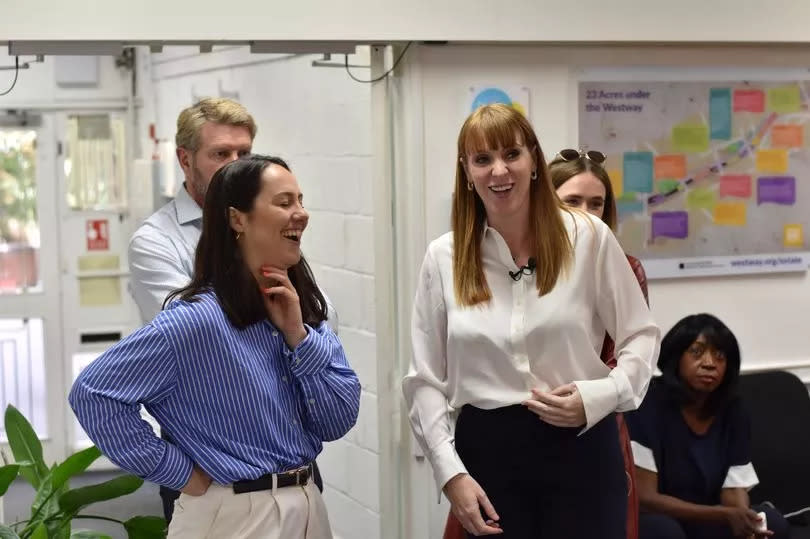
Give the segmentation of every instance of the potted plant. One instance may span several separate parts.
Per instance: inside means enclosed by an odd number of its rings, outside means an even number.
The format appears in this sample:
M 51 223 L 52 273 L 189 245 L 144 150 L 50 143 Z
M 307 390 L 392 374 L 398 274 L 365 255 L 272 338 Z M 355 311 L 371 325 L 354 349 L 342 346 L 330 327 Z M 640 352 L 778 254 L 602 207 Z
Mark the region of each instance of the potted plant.
M 167 524 L 164 518 L 155 516 L 137 516 L 125 521 L 85 514 L 84 509 L 91 504 L 120 497 L 136 491 L 143 484 L 143 480 L 133 475 L 123 475 L 102 483 L 71 489 L 69 485 L 70 478 L 85 471 L 101 454 L 97 447 L 93 446 L 72 455 L 65 460 L 48 468 L 43 460 L 42 445 L 28 420 L 14 407 L 9 404 L 5 413 L 5 427 L 9 445 L 14 457 L 14 462 L 9 463 L 5 454 L 2 455 L 5 465 L 0 468 L 0 496 L 4 495 L 15 478 L 20 476 L 30 483 L 36 491 L 29 518 L 20 522 L 0 524 L 0 539 L 111 539 L 108 535 L 88 530 L 72 530 L 73 521 L 81 519 L 100 519 L 120 523 L 127 532 L 129 539 L 162 539 L 166 537 Z

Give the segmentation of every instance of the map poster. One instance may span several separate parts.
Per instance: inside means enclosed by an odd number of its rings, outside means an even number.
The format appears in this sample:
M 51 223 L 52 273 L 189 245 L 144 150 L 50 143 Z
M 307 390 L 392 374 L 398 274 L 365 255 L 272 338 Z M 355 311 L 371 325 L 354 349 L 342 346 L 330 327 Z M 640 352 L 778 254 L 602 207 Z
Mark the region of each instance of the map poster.
M 605 164 L 616 195 L 619 218 L 616 234 L 625 251 L 641 259 L 649 278 L 661 278 L 765 272 L 807 271 L 810 247 L 804 231 L 810 232 L 810 133 L 805 132 L 810 116 L 810 81 L 737 82 L 581 82 L 579 88 L 579 138 L 582 149 L 598 150 L 608 155 Z

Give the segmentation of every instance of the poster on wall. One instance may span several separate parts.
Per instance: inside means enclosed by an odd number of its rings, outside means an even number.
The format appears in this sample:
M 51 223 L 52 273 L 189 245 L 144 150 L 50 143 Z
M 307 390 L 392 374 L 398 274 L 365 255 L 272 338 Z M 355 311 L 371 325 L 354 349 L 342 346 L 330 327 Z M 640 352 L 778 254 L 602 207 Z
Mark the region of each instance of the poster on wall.
M 529 108 L 529 91 L 528 87 L 522 86 L 512 86 L 512 87 L 488 85 L 468 87 L 468 93 L 464 115 L 465 118 L 478 107 L 489 104 L 500 103 L 508 105 L 519 111 L 528 118 L 530 113 Z
M 87 251 L 104 250 L 109 250 L 109 224 L 107 219 L 90 219 L 86 221 L 86 237 Z
M 581 147 L 607 154 L 606 167 L 616 194 L 619 217 L 617 235 L 625 251 L 642 259 L 649 278 L 663 278 L 744 273 L 806 271 L 810 257 L 806 232 L 810 232 L 810 134 L 805 132 L 810 116 L 810 81 L 760 82 L 581 82 L 579 86 L 579 139 Z

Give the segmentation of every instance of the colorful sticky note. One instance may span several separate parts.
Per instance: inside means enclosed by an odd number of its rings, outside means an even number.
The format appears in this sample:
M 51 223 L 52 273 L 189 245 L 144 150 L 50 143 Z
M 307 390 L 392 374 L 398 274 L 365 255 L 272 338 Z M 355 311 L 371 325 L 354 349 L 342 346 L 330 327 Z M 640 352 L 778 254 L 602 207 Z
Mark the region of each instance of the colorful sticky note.
M 779 113 L 786 113 L 797 112 L 801 110 L 801 95 L 798 85 L 794 85 L 784 86 L 767 89 L 767 102 L 768 110 Z
M 673 154 L 669 155 L 662 155 L 656 156 L 654 160 L 655 178 L 660 179 L 664 178 L 671 179 L 680 179 L 686 177 L 686 157 L 682 154 Z
M 688 213 L 684 211 L 661 211 L 652 213 L 652 238 L 661 237 L 665 237 L 683 239 L 688 237 Z
M 717 194 L 712 188 L 692 188 L 687 192 L 686 203 L 688 209 L 707 209 L 711 210 L 715 205 L 717 201 Z
M 710 136 L 711 140 L 727 140 L 731 138 L 731 134 L 732 120 L 731 115 L 732 105 L 731 90 L 728 88 L 711 88 L 709 100 Z
M 730 196 L 728 197 L 750 198 L 752 191 L 752 180 L 750 175 L 722 175 L 720 178 L 720 196 L 723 197 Z
M 745 226 L 747 215 L 747 207 L 745 202 L 718 202 L 714 208 L 714 223 L 718 225 L 735 226 Z
M 624 199 L 620 199 L 616 201 L 617 212 L 620 217 L 630 214 L 637 213 L 641 213 L 643 210 L 643 205 L 642 201 L 636 200 Z
M 758 150 L 756 153 L 756 169 L 763 172 L 787 172 L 788 168 L 788 154 L 786 150 L 782 149 L 770 149 L 768 150 Z
M 678 180 L 667 179 L 663 179 L 656 182 L 656 189 L 658 193 L 662 193 L 666 194 L 678 189 L 681 184 Z
M 763 91 L 756 89 L 740 89 L 734 90 L 733 97 L 733 112 L 749 112 L 760 113 L 764 112 L 765 99 Z
M 612 189 L 615 197 L 620 197 L 623 193 L 623 178 L 621 169 L 612 169 L 607 171 L 611 184 Z
M 785 224 L 783 230 L 783 243 L 785 247 L 804 247 L 803 234 L 803 228 L 802 224 Z
M 673 127 L 671 132 L 672 144 L 676 151 L 693 153 L 706 152 L 709 148 L 709 130 L 706 125 L 698 124 L 681 124 Z
M 730 144 L 723 149 L 726 153 L 732 154 L 736 154 L 742 147 L 744 143 L 743 141 L 737 141 Z
M 795 177 L 791 176 L 758 177 L 757 188 L 757 204 L 769 203 L 767 202 L 783 205 L 791 205 L 795 203 L 796 195 Z
M 653 156 L 651 152 L 625 152 L 623 156 L 623 188 L 627 191 L 646 193 L 652 192 L 653 188 Z
M 794 124 L 780 124 L 772 126 L 770 136 L 771 134 L 770 145 L 774 148 L 798 148 L 804 146 L 803 137 L 804 130 L 802 125 Z

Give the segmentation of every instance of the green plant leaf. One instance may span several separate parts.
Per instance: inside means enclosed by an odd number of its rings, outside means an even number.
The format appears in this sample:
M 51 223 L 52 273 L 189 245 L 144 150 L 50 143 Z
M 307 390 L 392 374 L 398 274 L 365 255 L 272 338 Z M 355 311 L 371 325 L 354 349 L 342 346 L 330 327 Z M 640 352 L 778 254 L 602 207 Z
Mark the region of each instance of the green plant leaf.
M 59 497 L 59 506 L 64 513 L 75 514 L 82 508 L 90 504 L 115 498 L 129 494 L 135 491 L 143 484 L 143 480 L 133 475 L 122 475 L 106 482 L 94 485 L 79 488 L 67 491 Z
M 128 539 L 162 539 L 166 537 L 168 525 L 164 518 L 155 516 L 138 516 L 130 519 L 123 523 L 128 535 Z
M 42 481 L 48 473 L 48 469 L 43 460 L 42 445 L 30 423 L 14 406 L 8 404 L 5 414 L 5 426 L 8 442 L 16 461 L 32 461 L 33 466 L 20 468 L 19 473 L 37 490 Z
M 47 527 L 44 523 L 40 523 L 34 530 L 31 536 L 31 539 L 48 539 L 49 536 Z
M 85 471 L 95 460 L 101 456 L 100 450 L 94 446 L 73 454 L 55 468 L 52 473 L 52 480 L 54 488 L 58 488 L 67 483 L 69 478 Z
M 48 474 L 45 478 L 36 493 L 31 509 L 31 518 L 25 530 L 31 530 L 40 523 L 58 515 L 60 512 L 58 501 L 59 496 L 64 493 L 67 489 L 65 485 L 57 489 L 53 489 L 52 474 Z M 67 528 L 69 533 L 69 527 L 61 525 L 70 518 L 65 514 L 63 518 L 53 521 L 48 522 L 48 528 L 51 539 L 66 537 L 70 533 L 66 534 L 62 528 Z M 58 533 L 54 533 L 55 530 L 62 530 Z M 23 535 L 27 535 L 24 531 Z
M 90 530 L 78 530 L 71 533 L 70 539 L 113 539 L 110 535 Z
M 48 530 L 48 537 L 51 539 L 70 539 L 71 531 L 71 524 L 70 526 L 71 519 L 69 515 L 62 516 L 62 518 L 48 522 L 47 526 Z
M 20 539 L 16 532 L 10 528 L 4 525 L 0 524 L 0 539 Z
M 7 491 L 10 485 L 17 476 L 20 468 L 19 464 L 9 464 L 4 466 L 0 467 L 0 496 L 3 496 Z

